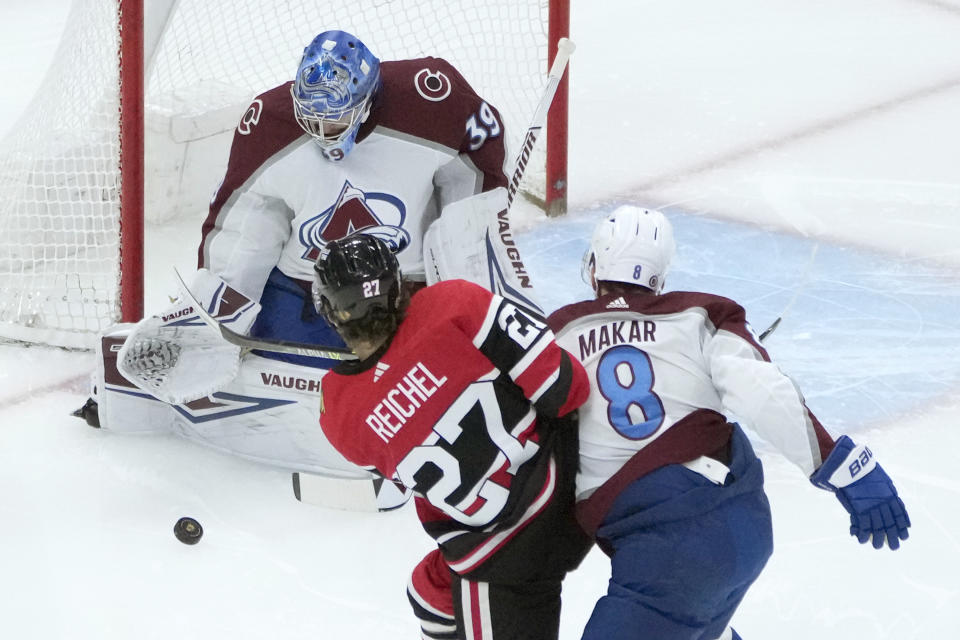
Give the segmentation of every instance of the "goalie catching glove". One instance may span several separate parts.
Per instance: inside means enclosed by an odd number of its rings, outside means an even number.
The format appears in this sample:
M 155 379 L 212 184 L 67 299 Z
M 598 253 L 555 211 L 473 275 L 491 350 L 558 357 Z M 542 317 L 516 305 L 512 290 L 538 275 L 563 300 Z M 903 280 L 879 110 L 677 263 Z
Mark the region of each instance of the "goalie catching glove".
M 143 319 L 135 326 L 118 355 L 117 367 L 121 374 L 140 389 L 167 403 L 180 404 L 207 396 L 221 389 L 238 375 L 241 348 L 227 342 L 197 314 L 189 297 L 183 294 L 163 313 Z M 259 313 L 260 305 L 242 295 L 206 269 L 199 269 L 189 289 L 212 315 L 239 333 L 246 333 Z
M 850 532 L 861 544 L 871 540 L 874 548 L 881 549 L 885 542 L 892 550 L 899 549 L 900 540 L 907 540 L 910 519 L 892 481 L 876 461 L 870 449 L 862 445 L 857 445 L 846 435 L 838 439 L 833 450 L 821 466 L 810 478 L 814 485 L 833 492 L 850 515 L 851 523 Z

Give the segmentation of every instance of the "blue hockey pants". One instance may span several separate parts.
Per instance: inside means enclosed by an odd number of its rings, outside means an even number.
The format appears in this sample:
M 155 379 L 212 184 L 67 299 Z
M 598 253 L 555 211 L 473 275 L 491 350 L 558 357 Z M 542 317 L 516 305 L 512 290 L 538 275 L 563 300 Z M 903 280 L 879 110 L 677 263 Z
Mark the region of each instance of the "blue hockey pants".
M 667 465 L 631 483 L 614 503 L 597 531 L 597 539 L 611 552 L 612 574 L 607 593 L 597 602 L 582 639 L 587 640 L 714 640 L 720 638 L 750 585 L 758 576 L 772 552 L 772 533 L 769 505 L 763 489 L 762 467 L 743 431 L 736 424 L 731 439 L 730 473 L 722 486 L 680 465 Z
M 260 300 L 262 308 L 250 330 L 251 337 L 275 339 L 333 347 L 344 347 L 345 344 L 337 333 L 314 308 L 311 297 L 301 284 L 274 268 L 269 277 Z M 269 358 L 306 366 L 332 369 L 339 361 L 294 354 L 288 354 L 257 351 L 258 355 Z

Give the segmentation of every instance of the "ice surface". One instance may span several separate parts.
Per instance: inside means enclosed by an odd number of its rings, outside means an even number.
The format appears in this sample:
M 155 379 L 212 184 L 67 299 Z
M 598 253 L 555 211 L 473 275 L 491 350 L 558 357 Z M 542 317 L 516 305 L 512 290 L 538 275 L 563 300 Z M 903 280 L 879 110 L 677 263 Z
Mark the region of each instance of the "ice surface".
M 666 290 L 699 290 L 726 296 L 744 305 L 751 325 L 760 333 L 783 314 L 783 321 L 765 342 L 773 358 L 801 385 L 810 406 L 836 432 L 854 433 L 862 424 L 924 410 L 932 401 L 960 387 L 960 328 L 954 320 L 960 305 L 960 281 L 953 269 L 896 259 L 876 251 L 821 242 L 811 238 L 770 232 L 752 225 L 718 221 L 668 208 L 679 250 L 666 281 Z M 518 237 L 528 268 L 537 275 L 543 306 L 549 310 L 591 296 L 590 288 L 579 279 L 581 257 L 586 249 L 597 214 L 591 211 L 541 223 Z
M 896 553 L 858 546 L 847 534 L 847 515 L 831 496 L 811 487 L 798 470 L 760 443 L 774 516 L 775 554 L 733 620 L 744 639 L 870 638 L 924 640 L 955 638 L 960 624 L 960 484 L 955 474 L 960 410 L 960 275 L 960 38 L 960 2 L 734 0 L 720 4 L 697 0 L 683 3 L 639 2 L 574 3 L 571 115 L 571 215 L 546 221 L 524 202 L 517 204 L 518 241 L 548 309 L 590 294 L 579 278 L 579 261 L 594 221 L 623 201 L 664 207 L 676 227 L 679 249 L 667 288 L 707 290 L 742 302 L 754 327 L 764 329 L 796 297 L 768 346 L 775 360 L 803 387 L 809 403 L 828 429 L 868 442 L 897 484 L 914 522 L 910 540 Z M 403 593 L 408 570 L 431 546 L 410 509 L 379 515 L 340 512 L 302 505 L 293 499 L 289 474 L 232 458 L 171 437 L 122 437 L 89 429 L 68 413 L 83 403 L 90 354 L 6 346 L 0 354 L 0 638 L 128 639 L 133 638 L 413 638 L 418 634 Z M 54 47 L 69 1 L 39 0 L 0 8 L 0 132 L 25 108 Z M 191 269 L 200 220 L 184 219 L 148 230 L 147 309 L 158 309 L 174 286 L 171 265 Z M 565 585 L 562 640 L 577 639 L 608 574 L 604 556 L 594 552 Z M 177 543 L 171 527 L 184 514 L 202 522 L 206 536 L 195 548 Z

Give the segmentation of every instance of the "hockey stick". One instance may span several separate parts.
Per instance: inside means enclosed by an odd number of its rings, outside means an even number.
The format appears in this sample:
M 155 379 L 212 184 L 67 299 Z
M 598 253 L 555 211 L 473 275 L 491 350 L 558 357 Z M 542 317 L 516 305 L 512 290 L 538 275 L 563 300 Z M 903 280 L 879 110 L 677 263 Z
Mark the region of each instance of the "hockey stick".
M 180 283 L 182 289 L 201 319 L 218 332 L 228 342 L 240 347 L 246 351 L 257 350 L 339 360 L 349 360 L 356 359 L 355 354 L 347 348 L 321 346 L 282 340 L 274 340 L 249 337 L 234 331 L 208 313 L 187 286 L 179 272 L 175 269 L 176 276 Z
M 528 164 L 540 131 L 546 123 L 548 113 L 571 54 L 576 48 L 573 42 L 566 38 L 561 38 L 542 94 L 513 167 L 512 178 L 505 188 L 498 188 L 447 205 L 447 209 L 458 208 L 456 215 L 443 215 L 428 228 L 423 241 L 425 270 L 428 284 L 452 277 L 469 280 L 541 313 L 542 311 L 532 298 L 533 286 L 529 275 L 517 251 L 510 226 L 509 211 Z
M 793 295 L 783 310 L 770 326 L 759 335 L 759 340 L 761 343 L 776 330 L 797 299 L 807 282 L 811 268 L 817 254 L 820 242 L 816 242 L 813 247 L 802 275 L 801 280 L 796 286 Z
M 515 162 L 512 177 L 509 184 L 508 191 L 507 208 L 511 206 L 540 131 L 546 123 L 548 113 L 570 57 L 577 46 L 567 38 L 560 38 L 558 42 L 558 50 L 549 72 L 546 87 L 529 126 L 526 132 L 525 138 Z

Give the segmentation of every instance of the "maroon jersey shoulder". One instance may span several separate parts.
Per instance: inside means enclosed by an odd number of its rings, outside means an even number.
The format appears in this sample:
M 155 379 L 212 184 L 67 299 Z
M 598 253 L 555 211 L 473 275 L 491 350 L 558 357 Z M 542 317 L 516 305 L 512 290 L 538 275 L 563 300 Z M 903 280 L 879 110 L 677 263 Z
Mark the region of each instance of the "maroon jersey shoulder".
M 273 157 L 294 141 L 306 134 L 297 123 L 294 115 L 290 90 L 291 82 L 287 82 L 255 97 L 242 116 L 234 132 L 226 171 L 223 179 L 211 202 L 207 218 L 202 226 L 202 238 L 198 252 L 198 266 L 204 267 L 204 245 L 208 235 L 215 225 L 221 210 L 232 194 Z
M 580 318 L 591 315 L 621 312 L 648 315 L 665 315 L 679 313 L 696 308 L 703 309 L 714 329 L 728 331 L 748 341 L 767 359 L 767 353 L 749 327 L 743 307 L 729 298 L 704 292 L 673 291 L 659 295 L 610 293 L 593 300 L 582 301 L 561 307 L 549 316 L 548 323 L 554 332 L 559 332 L 562 328 Z
M 460 151 L 466 151 L 464 145 L 467 122 L 470 116 L 478 112 L 484 102 L 467 81 L 452 65 L 442 58 L 426 57 L 417 59 L 383 62 L 381 66 L 383 99 L 378 101 L 374 114 L 376 124 Z
M 256 96 L 242 117 L 235 131 L 230 154 L 230 161 L 225 180 L 234 183 L 239 180 L 241 184 L 271 157 L 297 139 L 306 134 L 295 120 L 290 89 L 292 82 L 287 82 Z
M 569 304 L 554 311 L 548 318 L 548 323 L 555 332 L 579 318 L 596 314 L 616 312 L 631 312 L 649 315 L 661 315 L 678 313 L 694 308 L 704 308 L 714 326 L 720 326 L 731 319 L 745 316 L 742 307 L 733 300 L 713 294 L 698 292 L 675 291 L 659 295 L 643 294 L 634 295 L 617 293 L 610 293 L 595 299 Z

